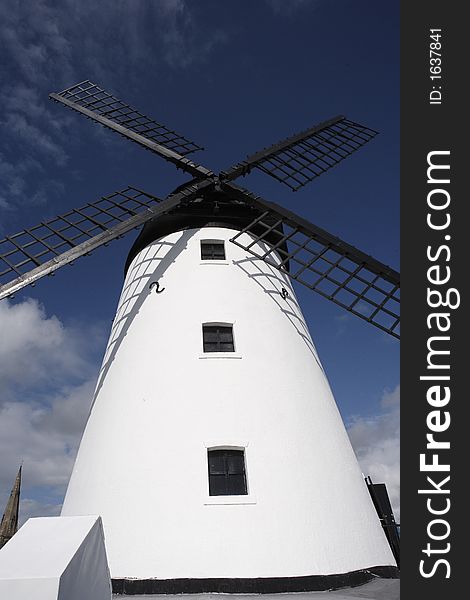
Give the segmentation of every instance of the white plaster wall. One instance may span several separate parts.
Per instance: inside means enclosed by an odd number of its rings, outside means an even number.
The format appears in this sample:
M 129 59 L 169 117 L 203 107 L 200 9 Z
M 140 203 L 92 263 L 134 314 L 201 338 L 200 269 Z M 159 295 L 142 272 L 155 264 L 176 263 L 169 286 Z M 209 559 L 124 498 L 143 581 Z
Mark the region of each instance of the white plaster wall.
M 288 278 L 228 241 L 235 233 L 226 228 L 206 228 L 173 233 L 140 252 L 129 269 L 112 329 L 91 413 L 84 433 L 63 508 L 62 515 L 100 514 L 103 519 L 111 577 L 162 578 L 246 577 L 279 577 L 341 573 L 372 566 L 395 564 L 368 493 L 324 373 Z M 207 448 L 213 446 L 245 447 L 249 496 L 231 497 L 208 497 Z M 222 356 L 202 354 L 202 326 L 204 322 L 234 323 L 235 353 Z M 226 261 L 200 261 L 200 239 L 226 239 Z M 148 285 L 157 280 L 164 289 L 159 295 Z M 290 292 L 286 301 L 279 292 L 283 286 Z

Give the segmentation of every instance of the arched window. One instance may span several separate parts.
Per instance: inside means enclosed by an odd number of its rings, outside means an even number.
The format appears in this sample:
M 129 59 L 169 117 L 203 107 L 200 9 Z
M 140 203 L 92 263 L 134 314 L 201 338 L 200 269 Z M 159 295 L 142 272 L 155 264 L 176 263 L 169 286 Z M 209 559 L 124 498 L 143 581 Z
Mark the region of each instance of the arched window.
M 243 449 L 208 449 L 209 496 L 236 495 L 247 495 L 247 488 L 245 462 L 245 453 Z

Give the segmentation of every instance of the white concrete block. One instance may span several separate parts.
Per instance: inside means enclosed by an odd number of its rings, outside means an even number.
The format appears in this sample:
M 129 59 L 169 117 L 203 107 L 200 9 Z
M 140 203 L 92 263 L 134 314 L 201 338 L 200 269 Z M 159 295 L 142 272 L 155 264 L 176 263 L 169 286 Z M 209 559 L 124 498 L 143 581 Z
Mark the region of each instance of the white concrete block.
M 0 551 L 0 599 L 5 600 L 95 600 L 111 600 L 111 585 L 101 520 L 100 516 L 82 516 L 80 517 L 57 517 L 31 518 Z

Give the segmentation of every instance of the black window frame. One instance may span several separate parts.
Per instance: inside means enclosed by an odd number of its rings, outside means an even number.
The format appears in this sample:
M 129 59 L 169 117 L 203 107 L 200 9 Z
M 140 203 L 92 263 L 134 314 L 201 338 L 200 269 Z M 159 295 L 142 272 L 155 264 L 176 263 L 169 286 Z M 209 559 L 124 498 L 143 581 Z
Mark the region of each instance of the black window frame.
M 248 496 L 248 489 L 246 473 L 246 456 L 244 448 L 209 448 L 207 452 L 208 464 L 209 496 Z
M 225 240 L 200 240 L 201 258 L 202 261 L 226 261 Z M 222 253 L 216 251 L 222 247 Z
M 203 353 L 211 353 L 215 352 L 222 353 L 228 353 L 235 352 L 234 336 L 233 331 L 233 324 L 225 323 L 203 323 L 202 326 L 203 348 Z

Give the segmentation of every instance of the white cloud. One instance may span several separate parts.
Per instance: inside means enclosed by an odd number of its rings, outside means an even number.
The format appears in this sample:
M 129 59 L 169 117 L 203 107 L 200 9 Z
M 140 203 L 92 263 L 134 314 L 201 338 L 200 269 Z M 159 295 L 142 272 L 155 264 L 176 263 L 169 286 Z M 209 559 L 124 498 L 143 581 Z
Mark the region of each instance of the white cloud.
M 15 164 L 6 159 L 4 155 L 0 151 L 0 204 L 4 209 L 11 210 L 15 208 L 15 203 L 27 193 L 28 185 L 28 180 L 35 171 L 37 172 L 41 170 L 40 164 L 36 161 L 30 158 L 26 158 L 19 163 Z
M 400 386 L 398 385 L 395 389 L 391 391 L 389 390 L 385 390 L 382 396 L 381 403 L 381 407 L 384 409 L 394 409 L 399 407 L 400 403 Z
M 4 150 L 3 169 L 9 166 L 14 170 L 7 176 L 0 178 L 0 207 L 11 211 L 29 204 L 56 199 L 62 190 L 50 186 L 50 173 L 40 173 L 35 166 L 41 165 L 45 171 L 66 166 L 73 146 L 81 142 L 70 134 L 71 113 L 52 105 L 48 99 L 48 92 L 61 90 L 87 77 L 113 89 L 113 82 L 126 80 L 130 88 L 140 87 L 143 78 L 156 77 L 163 66 L 179 69 L 203 62 L 218 46 L 226 41 L 226 34 L 219 28 L 210 28 L 204 21 L 196 19 L 194 6 L 183 0 L 161 0 L 157 2 L 142 0 L 103 0 L 98 3 L 88 0 L 64 0 L 60 3 L 49 0 L 36 0 L 32 3 L 14 2 L 0 2 L 0 46 L 2 50 L 2 67 L 3 83 L 0 93 L 0 133 Z M 101 141 L 105 136 L 96 136 Z
M 3 390 L 3 398 L 10 398 L 14 390 L 28 386 L 37 386 L 45 383 L 59 385 L 71 377 L 81 377 L 90 367 L 83 356 L 86 346 L 85 335 L 77 328 L 67 328 L 54 316 L 47 316 L 43 307 L 31 298 L 23 302 L 15 304 L 5 301 L 0 302 L 0 326 L 2 333 L 0 340 L 0 386 Z
M 204 61 L 213 50 L 227 41 L 227 35 L 220 27 L 210 31 L 205 31 L 202 37 L 200 28 L 188 6 L 183 0 L 165 0 L 157 5 L 159 17 L 164 16 L 165 20 L 165 28 L 162 32 L 162 39 L 164 43 L 164 50 L 163 54 L 166 62 L 171 66 L 177 68 L 185 68 L 195 63 Z
M 58 392 L 51 404 L 47 405 L 34 401 L 24 402 L 17 400 L 4 403 L 0 411 L 0 452 L 5 471 L 10 473 L 16 469 L 19 463 L 23 462 L 23 476 L 27 487 L 51 486 L 61 492 L 67 483 L 76 453 L 78 443 L 90 405 L 94 386 L 94 381 L 87 381 L 82 385 Z M 1 480 L 5 479 L 6 473 L 1 473 Z
M 144 69 L 155 68 L 162 59 L 173 67 L 182 67 L 201 61 L 219 43 L 225 39 L 220 28 L 209 29 L 203 21 L 197 19 L 193 5 L 185 0 L 160 0 L 153 2 L 142 0 L 103 0 L 99 3 L 88 0 L 66 0 L 58 4 L 50 0 L 37 0 L 32 4 L 0 5 L 0 37 L 10 61 L 16 66 L 17 72 L 29 84 L 39 85 L 55 80 L 59 86 L 75 83 L 85 68 L 89 77 L 107 73 L 111 77 L 116 65 L 138 78 Z
M 16 305 L 4 300 L 0 305 L 0 387 L 3 391 L 0 404 L 0 513 L 6 501 L 19 465 L 23 463 L 22 521 L 27 516 L 57 514 L 70 473 L 92 399 L 98 367 L 90 358 L 93 346 L 102 345 L 103 337 L 95 327 L 67 327 L 56 317 L 47 315 L 44 309 L 35 300 L 29 299 Z
M 362 470 L 364 474 L 370 476 L 375 483 L 386 483 L 396 520 L 399 522 L 400 516 L 400 471 L 399 467 L 400 455 L 400 425 L 399 412 L 400 390 L 398 385 L 394 390 L 385 390 L 380 401 L 381 413 L 375 416 L 366 418 L 362 417 L 354 417 L 347 428 L 350 439 Z
M 31 517 L 42 517 L 57 516 L 60 514 L 61 504 L 42 502 L 38 502 L 37 500 L 25 498 L 21 500 L 20 519 L 19 525 L 21 525 Z
M 10 112 L 3 121 L 3 126 L 7 128 L 16 138 L 19 141 L 24 143 L 26 147 L 35 146 L 39 153 L 48 155 L 58 166 L 64 166 L 68 159 L 68 155 L 56 141 L 48 134 L 39 127 L 32 124 L 28 118 L 21 114 L 16 112 Z

